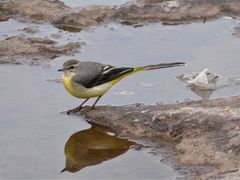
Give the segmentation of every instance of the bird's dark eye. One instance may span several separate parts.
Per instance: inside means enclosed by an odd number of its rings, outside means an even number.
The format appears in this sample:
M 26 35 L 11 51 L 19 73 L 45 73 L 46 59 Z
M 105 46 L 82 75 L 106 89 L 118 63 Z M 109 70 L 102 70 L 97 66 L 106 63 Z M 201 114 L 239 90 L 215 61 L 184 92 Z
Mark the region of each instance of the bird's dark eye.
M 70 66 L 70 69 L 74 69 L 74 66 Z
M 208 72 L 205 74 L 209 75 L 212 74 Z

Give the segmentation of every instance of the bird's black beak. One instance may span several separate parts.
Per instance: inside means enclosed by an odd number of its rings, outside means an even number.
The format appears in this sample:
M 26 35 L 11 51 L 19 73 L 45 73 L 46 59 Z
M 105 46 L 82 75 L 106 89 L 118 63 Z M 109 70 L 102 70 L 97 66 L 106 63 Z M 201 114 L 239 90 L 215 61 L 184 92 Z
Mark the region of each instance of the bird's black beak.
M 64 71 L 64 68 L 60 69 L 58 69 L 59 73 L 61 71 Z

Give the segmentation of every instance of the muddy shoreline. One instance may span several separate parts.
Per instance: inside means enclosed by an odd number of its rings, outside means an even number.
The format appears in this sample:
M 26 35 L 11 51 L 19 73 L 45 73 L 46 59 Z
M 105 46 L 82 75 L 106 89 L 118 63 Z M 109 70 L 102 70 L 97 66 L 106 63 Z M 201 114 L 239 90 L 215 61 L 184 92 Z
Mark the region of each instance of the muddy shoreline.
M 101 106 L 92 111 L 87 107 L 76 115 L 83 117 L 90 122 L 103 125 L 112 128 L 119 136 L 132 139 L 138 142 L 143 142 L 151 146 L 155 149 L 165 149 L 166 154 L 168 154 L 166 159 L 176 161 L 176 167 L 186 175 L 195 178 L 239 178 L 239 170 L 240 136 L 239 132 L 240 126 L 240 96 L 230 98 L 210 100 L 206 101 L 191 101 L 178 104 L 160 105 L 148 105 L 138 104 L 126 106 Z

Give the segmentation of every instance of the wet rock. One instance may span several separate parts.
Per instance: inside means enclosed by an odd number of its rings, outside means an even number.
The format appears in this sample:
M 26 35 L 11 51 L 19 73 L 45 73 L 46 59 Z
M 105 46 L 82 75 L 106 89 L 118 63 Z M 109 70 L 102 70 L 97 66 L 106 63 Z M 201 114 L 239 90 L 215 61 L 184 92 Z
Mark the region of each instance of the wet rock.
M 91 7 L 80 9 L 73 9 L 69 12 L 66 13 L 62 16 L 53 21 L 53 24 L 57 25 L 55 26 L 66 31 L 74 32 L 78 32 L 85 28 L 90 26 L 93 25 L 97 25 L 99 24 L 112 15 L 113 11 L 112 7 L 102 6 L 89 6 Z
M 230 98 L 213 100 L 191 101 L 178 104 L 146 105 L 134 105 L 117 107 L 115 106 L 98 106 L 95 111 L 87 107 L 77 114 L 85 117 L 88 121 L 106 126 L 111 127 L 119 136 L 146 142 L 152 145 L 152 147 L 159 147 L 167 149 L 171 153 L 170 159 L 174 159 L 179 167 L 184 171 L 187 169 L 187 174 L 198 178 L 234 177 L 238 179 L 240 177 L 238 171 L 240 159 L 240 96 Z
M 184 74 L 177 76 L 177 78 L 185 82 L 190 85 L 195 85 L 197 88 L 205 90 L 215 90 L 217 85 L 217 81 L 219 77 L 217 74 L 210 72 L 206 67 L 203 71 L 199 72 L 195 72 L 191 74 Z
M 1 3 L 0 1 L 0 22 L 3 21 L 7 21 L 9 19 L 8 15 L 4 10 L 4 3 L 3 2 Z
M 24 31 L 25 33 L 34 34 L 39 32 L 39 30 L 38 26 L 28 26 L 30 27 L 26 27 L 22 29 L 20 29 L 20 31 Z
M 143 27 L 145 25 L 141 23 L 139 24 L 137 24 L 133 25 L 133 28 Z
M 20 1 L 16 0 L 8 0 L 4 3 L 4 11 L 16 18 L 25 18 L 23 19 L 29 18 L 33 21 L 37 22 L 41 21 L 47 21 L 53 24 L 57 27 L 61 29 L 73 32 L 79 32 L 82 28 L 87 27 L 91 25 L 97 25 L 105 19 L 112 14 L 112 7 L 102 6 L 93 6 L 85 8 L 72 8 L 65 6 L 63 2 L 56 0 L 31 0 L 33 1 L 25 0 Z
M 187 84 L 186 87 L 190 89 L 196 94 L 203 98 L 204 99 L 209 99 L 211 95 L 217 88 L 217 82 L 219 77 L 217 74 L 210 72 L 206 67 L 203 71 L 199 72 L 194 72 L 190 74 L 182 74 L 176 77 L 180 80 L 186 83 Z
M 51 37 L 55 39 L 58 39 L 62 37 L 63 36 L 59 33 L 54 33 L 56 34 L 52 34 Z
M 65 6 L 63 2 L 56 0 L 32 0 L 34 1 L 24 0 L 19 1 L 17 0 L 7 0 L 3 2 L 2 3 L 2 10 L 6 13 L 17 16 L 22 16 L 31 18 L 37 20 L 45 20 L 49 19 L 49 21 L 62 15 L 62 14 L 70 9 L 69 7 Z
M 64 30 L 74 32 L 78 32 L 87 27 L 93 25 L 97 25 L 108 19 L 120 21 L 122 24 L 131 25 L 144 24 L 142 23 L 161 21 L 166 25 L 176 25 L 176 24 L 189 22 L 195 20 L 201 20 L 204 22 L 208 19 L 217 17 L 223 15 L 240 15 L 240 2 L 237 0 L 224 1 L 226 0 L 174 0 L 138 0 L 137 2 L 127 3 L 120 6 L 91 6 L 83 8 L 71 8 L 65 5 L 60 0 L 20 0 L 22 1 L 14 0 L 7 0 L 0 3 L 0 7 L 3 13 L 15 18 L 31 19 L 33 21 L 47 21 Z
M 146 22 L 161 21 L 165 22 L 165 24 L 173 22 L 179 22 L 190 21 L 198 19 L 204 19 L 204 22 L 208 18 L 213 18 L 219 15 L 231 13 L 236 14 L 240 14 L 240 2 L 236 0 L 229 1 L 219 0 L 208 0 L 210 1 L 200 0 L 193 1 L 191 0 L 172 0 L 168 1 L 158 0 L 143 0 L 136 3 L 124 6 L 117 9 L 115 14 L 115 18 L 120 19 L 125 22 L 128 22 L 128 24 L 139 22 Z
M 0 15 L 0 22 L 2 21 L 6 21 L 10 18 L 6 17 Z
M 60 25 L 56 25 L 56 27 L 65 31 L 72 32 L 79 32 L 83 30 L 84 29 L 77 26 L 68 25 L 64 24 L 63 25 L 59 24 Z
M 37 38 L 33 37 L 31 38 L 27 38 L 23 36 L 14 36 L 1 41 L 0 42 L 0 63 L 3 64 L 7 63 L 14 64 L 18 63 L 16 64 L 26 63 L 34 65 L 38 65 L 43 63 L 43 61 L 47 61 L 51 59 L 53 59 L 63 54 L 68 55 L 78 52 L 78 48 L 80 47 L 79 43 L 69 43 L 64 45 L 60 45 L 55 41 L 49 39 L 43 38 Z
M 240 26 L 236 26 L 238 27 L 234 27 L 234 30 L 233 35 L 240 37 Z
M 135 21 L 124 20 L 120 22 L 120 23 L 124 25 L 128 25 L 132 26 L 133 24 L 133 26 L 137 24 L 137 20 L 135 23 Z

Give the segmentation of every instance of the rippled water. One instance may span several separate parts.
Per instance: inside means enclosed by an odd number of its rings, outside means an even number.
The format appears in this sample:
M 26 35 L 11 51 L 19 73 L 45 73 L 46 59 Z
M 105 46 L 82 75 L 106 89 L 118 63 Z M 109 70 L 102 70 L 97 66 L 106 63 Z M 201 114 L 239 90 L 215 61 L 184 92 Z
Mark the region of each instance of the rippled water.
M 37 26 L 40 31 L 30 36 L 49 37 L 62 43 L 77 41 L 83 41 L 87 43 L 82 49 L 81 53 L 74 56 L 63 56 L 52 61 L 49 68 L 38 67 L 6 65 L 0 65 L 0 90 L 1 94 L 0 109 L 0 179 L 20 178 L 25 179 L 52 179 L 56 178 L 69 179 L 81 178 L 94 179 L 112 179 L 116 177 L 121 179 L 132 178 L 173 179 L 178 175 L 173 169 L 159 161 L 160 157 L 155 157 L 148 154 L 148 150 L 137 151 L 133 149 L 127 150 L 132 145 L 130 141 L 119 139 L 112 134 L 108 134 L 105 129 L 100 128 L 100 133 L 83 120 L 78 117 L 62 115 L 60 112 L 78 105 L 81 101 L 72 97 L 66 92 L 61 84 L 49 81 L 60 77 L 57 71 L 66 59 L 73 58 L 81 60 L 91 60 L 121 66 L 139 66 L 164 62 L 184 61 L 189 64 L 185 67 L 174 68 L 142 73 L 125 79 L 111 89 L 101 100 L 98 104 L 115 104 L 119 105 L 139 102 L 150 103 L 163 102 L 168 103 L 190 99 L 202 99 L 184 86 L 184 84 L 175 78 L 179 74 L 200 71 L 206 67 L 215 72 L 221 76 L 219 84 L 225 84 L 229 78 L 240 76 L 239 70 L 240 66 L 238 62 L 240 57 L 239 53 L 240 41 L 239 37 L 233 36 L 234 28 L 239 24 L 239 20 L 221 19 L 205 23 L 193 23 L 188 25 L 170 26 L 163 26 L 158 23 L 145 26 L 141 28 L 134 28 L 113 23 L 77 33 L 72 33 L 61 31 L 48 24 L 41 25 L 28 23 L 22 23 L 12 20 L 0 23 L 0 40 L 15 34 L 27 34 L 20 30 L 27 26 Z M 211 98 L 226 97 L 240 94 L 240 85 L 235 85 L 214 91 Z M 69 172 L 59 173 L 65 166 L 66 158 L 70 160 L 79 171 L 73 173 Z M 116 153 L 111 154 L 98 151 L 102 144 L 108 145 L 110 143 L 109 147 L 118 147 Z M 92 152 L 100 159 L 94 158 L 90 162 L 88 156 L 92 156 Z M 80 164 L 82 156 L 86 161 L 84 165 Z M 92 132 L 97 134 L 96 139 L 92 136 Z M 78 143 L 83 140 L 83 144 Z

